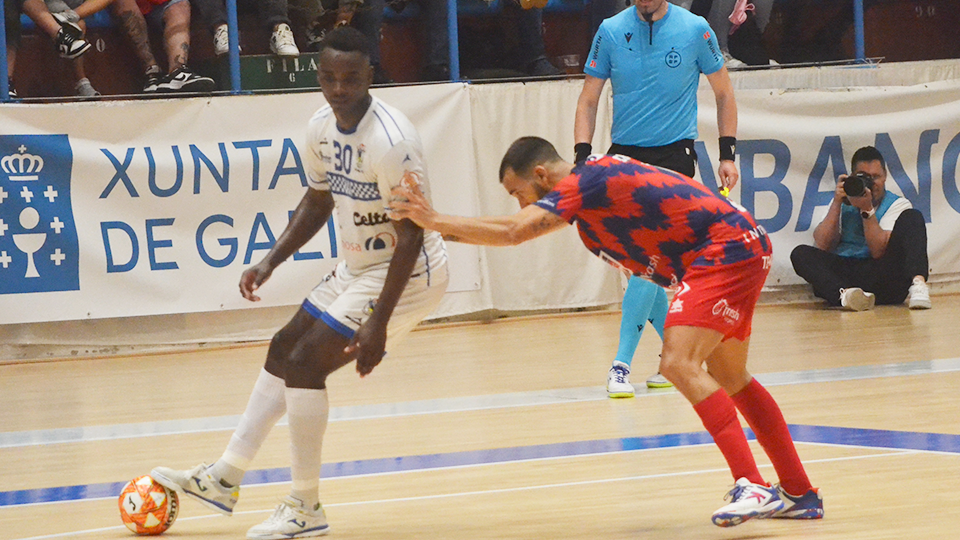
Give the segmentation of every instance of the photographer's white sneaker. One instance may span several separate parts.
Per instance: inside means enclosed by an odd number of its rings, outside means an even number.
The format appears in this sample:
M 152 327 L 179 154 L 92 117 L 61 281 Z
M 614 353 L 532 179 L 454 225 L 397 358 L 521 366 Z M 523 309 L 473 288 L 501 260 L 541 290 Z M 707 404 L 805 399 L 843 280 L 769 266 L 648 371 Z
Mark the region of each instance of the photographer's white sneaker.
M 840 294 L 841 306 L 845 309 L 852 311 L 863 311 L 872 309 L 875 304 L 875 295 L 869 292 L 865 292 L 860 288 L 853 287 L 853 288 L 840 289 Z
M 921 277 L 917 276 L 914 279 L 909 289 L 908 298 L 908 307 L 913 310 L 922 309 L 929 309 L 932 307 L 929 293 L 929 287 Z

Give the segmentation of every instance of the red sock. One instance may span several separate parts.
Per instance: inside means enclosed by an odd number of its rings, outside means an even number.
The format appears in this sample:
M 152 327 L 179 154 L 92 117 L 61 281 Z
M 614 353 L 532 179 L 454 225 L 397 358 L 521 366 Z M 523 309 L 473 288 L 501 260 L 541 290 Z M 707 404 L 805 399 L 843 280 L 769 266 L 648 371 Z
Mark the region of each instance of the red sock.
M 749 384 L 731 398 L 752 429 L 756 437 L 771 461 L 778 475 L 781 485 L 786 492 L 793 495 L 802 495 L 812 488 L 798 455 L 787 425 L 777 404 L 771 394 L 754 378 Z
M 766 485 L 758 470 L 744 433 L 738 421 L 736 410 L 733 402 L 723 389 L 719 389 L 708 397 L 693 407 L 720 449 L 726 460 L 735 480 L 741 478 L 746 478 L 753 483 Z

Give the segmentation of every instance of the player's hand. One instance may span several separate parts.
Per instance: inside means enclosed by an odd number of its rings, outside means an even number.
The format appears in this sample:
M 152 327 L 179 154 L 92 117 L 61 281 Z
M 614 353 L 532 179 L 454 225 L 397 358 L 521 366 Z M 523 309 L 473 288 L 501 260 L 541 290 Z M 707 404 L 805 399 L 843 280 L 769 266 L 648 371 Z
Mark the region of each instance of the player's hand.
M 736 165 L 733 161 L 725 160 L 720 162 L 718 169 L 718 176 L 721 183 L 721 187 L 731 190 L 735 187 L 739 179 L 739 174 Z
M 409 219 L 421 227 L 428 229 L 433 217 L 436 213 L 420 189 L 418 179 L 415 173 L 409 172 L 404 175 L 400 185 L 391 191 L 390 208 L 387 209 L 387 213 L 391 220 Z
M 253 293 L 267 280 L 268 280 L 273 270 L 264 260 L 244 271 L 241 277 L 239 285 L 240 293 L 245 299 L 256 302 L 262 299 Z
M 386 326 L 375 323 L 371 318 L 359 328 L 344 351 L 349 359 L 356 359 L 356 369 L 362 378 L 369 374 L 382 360 L 385 354 L 386 332 Z

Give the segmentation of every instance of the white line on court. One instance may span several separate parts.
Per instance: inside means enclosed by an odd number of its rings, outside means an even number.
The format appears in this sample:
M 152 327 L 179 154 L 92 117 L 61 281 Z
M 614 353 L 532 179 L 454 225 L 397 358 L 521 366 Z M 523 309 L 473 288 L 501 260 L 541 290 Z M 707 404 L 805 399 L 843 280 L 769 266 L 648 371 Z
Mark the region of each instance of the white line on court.
M 608 400 L 604 387 L 580 387 L 574 388 L 475 396 L 331 408 L 329 421 L 345 421 L 535 406 Z M 240 415 L 165 421 L 11 432 L 0 432 L 0 448 L 7 448 L 96 441 L 234 430 L 239 422 Z M 929 360 L 880 365 L 858 366 L 761 374 L 755 377 L 766 386 L 801 384 L 818 384 L 842 381 L 922 375 L 960 371 L 960 358 Z M 674 394 L 674 390 L 648 390 L 641 385 L 637 389 L 637 399 Z M 285 417 L 277 425 L 286 425 Z
M 391 504 L 418 501 L 498 494 L 546 489 L 553 489 L 628 481 L 636 481 L 727 472 L 726 467 L 688 471 L 601 479 L 497 489 L 472 491 L 387 499 L 325 504 L 325 508 L 345 507 L 380 504 Z M 908 450 L 888 452 L 877 454 L 808 460 L 805 464 L 847 461 L 916 454 L 921 451 Z M 76 536 L 108 531 L 125 530 L 125 525 L 115 526 L 15 539 L 12 540 L 43 540 Z M 177 521 L 191 521 L 214 518 L 223 518 L 218 514 L 206 515 L 181 518 Z M 253 510 L 234 512 L 234 515 L 266 514 L 275 510 L 271 509 Z M 759 468 L 772 468 L 772 465 L 758 464 Z M 485 466 L 503 464 L 501 463 L 481 464 Z M 567 458 L 546 458 L 550 459 L 569 459 Z M 86 499 L 85 502 L 99 499 Z

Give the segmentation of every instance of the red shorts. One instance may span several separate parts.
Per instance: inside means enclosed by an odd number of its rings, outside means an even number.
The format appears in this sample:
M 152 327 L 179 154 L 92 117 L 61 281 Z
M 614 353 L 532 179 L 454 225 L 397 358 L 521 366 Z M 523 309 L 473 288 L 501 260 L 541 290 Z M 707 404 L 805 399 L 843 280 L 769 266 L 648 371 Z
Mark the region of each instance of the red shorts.
M 759 256 L 748 260 L 728 265 L 690 267 L 681 281 L 669 307 L 664 326 L 691 326 L 716 330 L 724 335 L 724 340 L 734 338 L 743 341 L 751 335 L 752 317 L 770 266 L 770 256 Z

